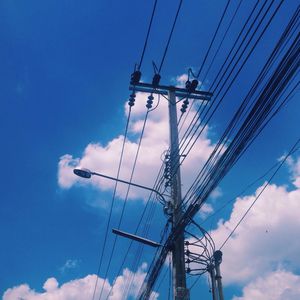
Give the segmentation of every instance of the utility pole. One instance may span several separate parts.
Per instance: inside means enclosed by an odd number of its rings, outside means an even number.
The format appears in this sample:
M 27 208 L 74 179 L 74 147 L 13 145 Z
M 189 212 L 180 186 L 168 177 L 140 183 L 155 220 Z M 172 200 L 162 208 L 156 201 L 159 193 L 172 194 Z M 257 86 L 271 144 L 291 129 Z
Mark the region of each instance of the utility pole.
M 169 110 L 169 120 L 170 140 L 170 144 L 171 190 L 171 195 L 173 211 L 172 220 L 172 227 L 175 228 L 182 215 L 182 209 L 181 204 L 182 200 L 181 189 L 180 161 L 178 136 L 177 117 L 176 97 L 174 88 L 170 87 L 169 92 L 169 102 L 168 106 Z M 181 231 L 174 242 L 172 253 L 172 269 L 174 286 L 173 287 L 173 293 L 175 297 L 175 300 L 189 300 L 189 292 L 186 286 L 185 256 L 184 251 L 184 232 Z
M 185 98 L 198 99 L 204 101 L 210 100 L 212 93 L 201 91 L 195 91 L 198 81 L 194 80 L 185 86 L 188 88 L 181 88 L 170 86 L 159 85 L 160 75 L 155 73 L 152 84 L 144 83 L 139 82 L 141 74 L 137 70 L 132 76 L 131 84 L 129 89 L 133 91 L 132 97 L 135 98 L 135 92 L 142 92 L 151 94 L 160 94 L 168 97 L 169 120 L 170 148 L 170 156 L 171 178 L 170 183 L 171 191 L 172 229 L 176 228 L 179 220 L 181 219 L 183 211 L 181 205 L 182 200 L 181 191 L 180 158 L 178 136 L 176 96 L 183 99 Z M 174 300 L 189 300 L 189 291 L 186 284 L 185 254 L 184 251 L 184 229 L 182 229 L 174 240 L 173 244 L 169 249 L 172 254 L 173 291 Z M 146 291 L 144 295 L 144 299 L 148 299 L 151 294 L 151 289 L 154 283 L 147 283 Z M 185 107 L 186 110 L 187 103 Z

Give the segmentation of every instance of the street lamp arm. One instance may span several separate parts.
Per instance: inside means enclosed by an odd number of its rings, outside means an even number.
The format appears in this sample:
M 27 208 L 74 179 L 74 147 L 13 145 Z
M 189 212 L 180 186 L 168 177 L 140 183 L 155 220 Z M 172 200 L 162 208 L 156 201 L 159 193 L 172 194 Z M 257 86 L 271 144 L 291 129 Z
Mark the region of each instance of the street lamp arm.
M 123 183 L 136 187 L 150 191 L 158 195 L 161 200 L 160 201 L 163 205 L 167 202 L 166 201 L 163 195 L 158 191 L 152 188 L 145 186 L 130 182 L 120 179 L 116 178 L 106 175 L 94 172 L 91 172 L 91 175 L 94 175 L 102 177 L 108 179 L 113 180 L 118 182 Z
M 160 199 L 160 203 L 164 205 L 166 204 L 166 201 L 162 193 L 152 188 L 134 183 L 120 179 L 106 175 L 88 170 L 89 169 L 74 169 L 73 171 L 77 176 L 88 179 L 93 175 L 108 179 L 123 183 L 136 187 L 150 191 L 156 194 Z

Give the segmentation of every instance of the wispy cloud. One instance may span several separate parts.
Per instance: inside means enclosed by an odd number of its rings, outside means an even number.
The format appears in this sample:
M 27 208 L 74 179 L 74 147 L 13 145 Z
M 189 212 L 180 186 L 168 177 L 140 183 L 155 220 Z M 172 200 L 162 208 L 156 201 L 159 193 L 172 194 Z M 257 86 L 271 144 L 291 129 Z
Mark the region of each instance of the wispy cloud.
M 61 273 L 64 273 L 69 270 L 74 269 L 78 267 L 80 263 L 80 261 L 75 259 L 73 261 L 72 259 L 68 259 L 65 263 L 60 269 Z

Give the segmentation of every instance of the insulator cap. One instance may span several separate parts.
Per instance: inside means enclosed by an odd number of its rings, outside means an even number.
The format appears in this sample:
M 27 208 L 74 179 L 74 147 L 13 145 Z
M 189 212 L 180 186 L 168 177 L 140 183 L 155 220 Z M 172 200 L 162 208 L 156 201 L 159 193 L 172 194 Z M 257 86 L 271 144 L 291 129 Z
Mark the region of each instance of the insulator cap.
M 137 70 L 131 74 L 131 79 L 130 84 L 134 85 L 138 83 L 139 83 L 141 76 L 142 75 L 140 71 L 138 70 Z
M 191 92 L 194 92 L 198 85 L 198 80 L 194 79 L 191 84 L 190 89 Z
M 157 85 L 158 87 L 161 77 L 159 74 L 155 74 L 152 81 L 152 85 L 156 87 Z
M 214 258 L 217 263 L 221 263 L 222 261 L 222 251 L 218 250 L 216 252 L 215 250 L 214 257 Z

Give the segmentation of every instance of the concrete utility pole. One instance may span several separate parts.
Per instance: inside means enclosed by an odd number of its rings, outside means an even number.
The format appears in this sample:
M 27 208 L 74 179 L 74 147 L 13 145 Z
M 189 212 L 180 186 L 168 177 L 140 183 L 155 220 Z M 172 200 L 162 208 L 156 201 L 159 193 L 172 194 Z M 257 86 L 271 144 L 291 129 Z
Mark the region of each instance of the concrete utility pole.
M 171 189 L 171 196 L 173 209 L 172 222 L 172 226 L 175 228 L 182 215 L 181 201 L 182 203 L 181 187 L 180 162 L 178 137 L 177 116 L 176 99 L 175 90 L 171 87 L 169 91 L 169 102 L 168 106 L 169 110 L 170 145 Z M 184 233 L 180 232 L 175 241 L 173 246 L 172 255 L 173 283 L 174 281 L 173 292 L 176 300 L 189 299 L 189 292 L 186 286 L 185 256 L 184 251 Z
M 178 222 L 182 216 L 182 209 L 181 205 L 182 200 L 181 191 L 180 160 L 178 137 L 177 116 L 176 97 L 185 98 L 198 99 L 204 101 L 210 100 L 212 94 L 208 92 L 198 91 L 195 90 L 198 82 L 194 79 L 191 88 L 180 88 L 179 87 L 158 85 L 160 76 L 157 73 L 154 77 L 152 84 L 144 83 L 139 82 L 139 78 L 131 82 L 130 89 L 134 92 L 142 92 L 151 94 L 159 94 L 168 96 L 170 135 L 170 154 L 171 178 L 170 182 L 171 192 L 172 216 L 172 227 L 176 228 Z M 173 281 L 173 290 L 174 300 L 189 300 L 189 291 L 186 285 L 185 252 L 184 254 L 184 229 L 177 236 L 171 249 L 173 266 L 172 265 Z

